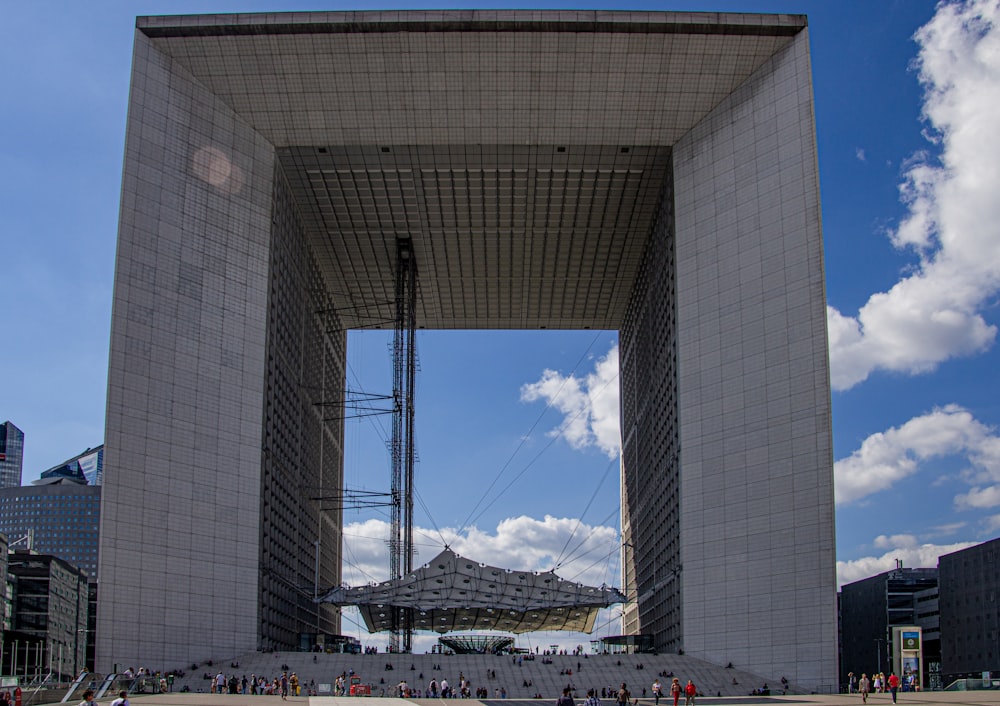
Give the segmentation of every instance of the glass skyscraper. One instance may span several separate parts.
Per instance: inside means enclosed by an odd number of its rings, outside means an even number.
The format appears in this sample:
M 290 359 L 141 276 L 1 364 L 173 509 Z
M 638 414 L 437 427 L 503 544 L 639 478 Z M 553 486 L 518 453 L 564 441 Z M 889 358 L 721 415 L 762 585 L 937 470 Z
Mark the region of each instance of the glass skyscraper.
M 104 444 L 94 448 L 89 448 L 80 454 L 43 472 L 40 477 L 41 481 L 46 481 L 53 478 L 67 478 L 93 486 L 99 486 L 103 484 L 103 472 Z
M 10 421 L 5 421 L 0 427 L 0 487 L 4 488 L 20 486 L 22 473 L 24 441 L 24 433 Z

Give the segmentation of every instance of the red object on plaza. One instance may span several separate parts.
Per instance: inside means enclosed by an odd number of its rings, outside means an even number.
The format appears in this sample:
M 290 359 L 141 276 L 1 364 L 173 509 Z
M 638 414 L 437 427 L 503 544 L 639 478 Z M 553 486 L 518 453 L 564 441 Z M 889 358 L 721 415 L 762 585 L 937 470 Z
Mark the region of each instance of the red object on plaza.
M 19 686 L 15 688 L 13 693 L 14 697 L 14 706 L 22 706 L 22 690 Z

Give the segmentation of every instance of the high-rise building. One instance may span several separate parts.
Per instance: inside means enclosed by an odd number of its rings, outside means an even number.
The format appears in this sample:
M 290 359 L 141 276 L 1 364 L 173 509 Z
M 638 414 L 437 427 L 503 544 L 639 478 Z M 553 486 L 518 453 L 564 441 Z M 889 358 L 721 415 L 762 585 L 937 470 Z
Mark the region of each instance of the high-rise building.
M 398 241 L 417 263 L 417 325 L 429 329 L 610 329 L 620 331 L 623 451 L 621 489 L 626 632 L 650 636 L 656 649 L 684 653 L 818 691 L 835 690 L 837 675 L 832 449 L 822 244 L 807 23 L 804 16 L 584 11 L 394 11 L 138 18 L 135 37 L 112 325 L 100 570 L 97 669 L 120 663 L 174 664 L 225 657 L 256 648 L 292 648 L 309 632 L 338 632 L 339 615 L 314 605 L 305 586 L 340 583 L 341 515 L 322 511 L 316 499 L 341 491 L 344 424 L 322 410 L 344 398 L 346 330 L 394 318 Z
M 50 478 L 39 481 L 34 485 L 0 489 L 0 530 L 16 548 L 26 548 L 30 534 L 32 549 L 42 554 L 55 556 L 81 569 L 93 579 L 97 579 L 99 539 L 98 534 L 102 487 L 86 485 L 64 478 Z
M 10 614 L 11 616 L 9 586 L 7 569 L 8 547 L 8 540 L 4 534 L 0 531 L 0 636 L 11 629 Z M 0 659 L 0 671 L 3 671 L 3 661 Z
M 56 478 L 65 478 L 94 486 L 100 486 L 103 482 L 103 464 L 104 448 L 103 444 L 95 448 L 88 449 L 76 456 L 41 473 L 40 480 L 44 482 Z
M 96 630 L 97 581 L 99 538 L 98 539 L 103 463 L 103 445 L 86 451 L 44 472 L 32 485 L 0 489 L 0 529 L 17 548 L 28 549 L 63 560 L 84 572 L 88 578 L 88 626 L 82 638 L 86 646 L 86 664 L 93 666 Z
M 938 568 L 900 568 L 844 585 L 840 593 L 841 635 L 841 684 L 846 688 L 849 673 L 859 674 L 882 671 L 888 674 L 893 667 L 894 661 L 892 627 L 918 626 L 923 628 L 923 673 L 920 677 L 920 685 L 939 684 L 942 633 L 936 629 L 936 602 L 938 598 Z
M 14 630 L 39 639 L 44 652 L 33 656 L 40 674 L 44 675 L 45 668 L 51 671 L 55 681 L 67 680 L 85 667 L 88 620 L 88 580 L 86 575 L 74 566 L 58 558 L 18 548 L 8 555 L 8 573 L 15 579 L 12 600 L 12 621 Z
M 9 421 L 0 424 L 0 488 L 16 487 L 21 485 L 24 444 L 24 435 L 22 431 Z
M 1000 537 L 969 548 L 941 556 L 938 565 L 940 576 L 940 595 L 939 599 L 942 673 L 946 685 L 959 678 L 981 678 L 985 672 L 992 672 L 994 680 L 1000 673 Z

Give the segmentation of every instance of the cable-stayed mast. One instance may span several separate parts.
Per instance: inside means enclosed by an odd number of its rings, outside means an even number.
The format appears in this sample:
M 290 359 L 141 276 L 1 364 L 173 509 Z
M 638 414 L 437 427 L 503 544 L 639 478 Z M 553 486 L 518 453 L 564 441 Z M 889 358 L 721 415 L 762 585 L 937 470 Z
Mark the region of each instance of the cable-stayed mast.
M 416 364 L 415 345 L 416 267 L 412 249 L 412 242 L 409 238 L 396 240 L 397 252 L 395 290 L 395 326 L 393 346 L 393 414 L 391 448 L 392 471 L 391 490 L 392 499 L 390 551 L 390 566 L 391 580 L 396 580 L 413 570 L 413 520 L 414 414 L 413 400 Z M 392 630 L 390 644 L 394 651 L 410 652 L 412 648 L 412 610 L 404 608 L 393 609 Z

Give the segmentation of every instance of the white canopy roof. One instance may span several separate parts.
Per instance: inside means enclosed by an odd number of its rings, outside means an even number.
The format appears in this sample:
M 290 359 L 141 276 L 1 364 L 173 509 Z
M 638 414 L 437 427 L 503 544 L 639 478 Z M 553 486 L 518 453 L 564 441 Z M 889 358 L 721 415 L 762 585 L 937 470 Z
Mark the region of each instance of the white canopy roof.
M 369 632 L 391 630 L 393 608 L 413 608 L 414 629 L 445 633 L 454 631 L 491 629 L 517 633 L 541 630 L 565 630 L 592 632 L 598 609 L 627 601 L 622 593 L 611 587 L 591 587 L 562 579 L 552 572 L 514 571 L 483 564 L 464 558 L 447 548 L 425 565 L 398 580 L 352 588 L 340 587 L 332 590 L 319 600 L 341 606 L 352 605 L 359 607 Z

